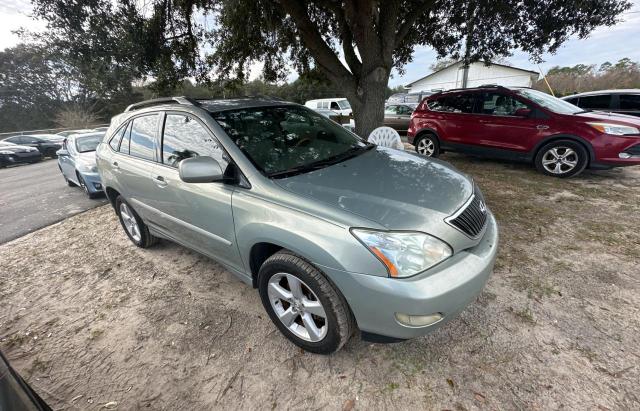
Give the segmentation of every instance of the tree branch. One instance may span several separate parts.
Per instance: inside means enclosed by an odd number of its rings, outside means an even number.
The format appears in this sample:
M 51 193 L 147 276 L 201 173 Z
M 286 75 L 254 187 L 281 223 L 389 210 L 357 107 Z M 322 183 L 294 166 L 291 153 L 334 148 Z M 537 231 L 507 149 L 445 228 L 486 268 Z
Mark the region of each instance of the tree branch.
M 352 75 L 340 61 L 333 50 L 329 46 L 322 37 L 318 30 L 316 25 L 312 22 L 307 13 L 307 6 L 306 1 L 296 0 L 278 0 L 285 12 L 289 14 L 295 21 L 299 32 L 306 46 L 318 65 L 322 67 L 326 73 L 330 75 L 337 84 L 341 80 L 349 79 Z
M 423 0 L 422 4 L 418 5 L 415 10 L 407 12 L 407 16 L 404 21 L 402 25 L 398 30 L 395 37 L 395 47 L 400 46 L 403 41 L 418 18 L 421 18 L 423 14 L 431 8 L 432 8 L 435 3 L 435 0 Z
M 353 35 L 352 28 L 346 18 L 344 10 L 341 1 L 328 0 L 322 3 L 335 14 L 338 22 L 338 28 L 340 32 L 340 37 L 342 44 L 343 51 L 345 59 L 353 75 L 358 78 L 362 67 L 362 63 L 356 54 L 353 45 Z

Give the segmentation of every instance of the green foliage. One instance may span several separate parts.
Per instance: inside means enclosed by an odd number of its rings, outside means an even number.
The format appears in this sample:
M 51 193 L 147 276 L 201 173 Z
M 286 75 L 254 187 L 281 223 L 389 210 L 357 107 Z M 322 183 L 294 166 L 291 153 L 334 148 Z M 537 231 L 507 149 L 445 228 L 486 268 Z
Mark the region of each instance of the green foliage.
M 412 0 L 341 0 L 151 0 L 143 2 L 135 0 L 33 0 L 36 16 L 47 21 L 47 34 L 34 37 L 57 55 L 71 68 L 80 90 L 92 98 L 117 99 L 131 94 L 131 80 L 152 78 L 151 89 L 155 94 L 173 94 L 185 78 L 192 77 L 216 91 L 244 90 L 249 71 L 257 62 L 262 66 L 262 79 L 269 84 L 283 82 L 291 68 L 302 74 L 316 68 L 352 105 L 358 133 L 365 134 L 382 122 L 384 101 L 390 72 L 395 68 L 401 72 L 417 46 L 431 47 L 442 57 L 460 58 L 462 49 L 468 49 L 469 59 L 489 61 L 507 55 L 517 47 L 537 59 L 544 52 L 553 52 L 570 36 L 586 37 L 595 27 L 615 24 L 620 13 L 631 6 L 626 0 L 598 0 L 582 1 L 550 0 L 531 2 L 516 0 L 499 0 L 487 2 L 455 2 Z M 301 100 L 307 93 L 306 82 L 291 90 L 295 100 Z M 320 88 L 319 94 L 329 93 L 329 89 Z

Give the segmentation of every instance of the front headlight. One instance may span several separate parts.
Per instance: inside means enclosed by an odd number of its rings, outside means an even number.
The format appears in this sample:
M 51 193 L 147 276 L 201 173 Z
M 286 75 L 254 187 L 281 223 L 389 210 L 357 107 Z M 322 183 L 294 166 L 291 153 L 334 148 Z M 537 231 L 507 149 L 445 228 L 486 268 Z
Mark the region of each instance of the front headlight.
M 360 229 L 351 229 L 352 234 L 365 245 L 386 267 L 390 276 L 399 278 L 412 276 L 429 268 L 443 261 L 452 255 L 452 250 L 448 244 L 432 236 L 418 232 L 390 232 Z
M 629 135 L 640 134 L 640 130 L 638 128 L 629 126 L 607 123 L 592 122 L 588 122 L 587 124 L 599 131 L 606 134 L 617 135 Z

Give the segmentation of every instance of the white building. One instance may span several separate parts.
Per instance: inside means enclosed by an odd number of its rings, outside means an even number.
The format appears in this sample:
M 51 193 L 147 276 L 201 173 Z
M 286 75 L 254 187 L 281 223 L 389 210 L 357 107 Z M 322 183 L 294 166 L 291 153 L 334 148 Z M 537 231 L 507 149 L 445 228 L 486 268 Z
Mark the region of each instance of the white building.
M 518 68 L 495 63 L 488 66 L 481 62 L 476 62 L 469 65 L 468 78 L 466 88 L 475 87 L 483 85 L 492 84 L 507 86 L 514 86 L 531 87 L 538 78 L 539 74 L 533 71 Z M 463 81 L 464 73 L 463 63 L 459 61 L 406 85 L 409 93 L 425 91 L 433 91 L 446 90 L 464 87 Z

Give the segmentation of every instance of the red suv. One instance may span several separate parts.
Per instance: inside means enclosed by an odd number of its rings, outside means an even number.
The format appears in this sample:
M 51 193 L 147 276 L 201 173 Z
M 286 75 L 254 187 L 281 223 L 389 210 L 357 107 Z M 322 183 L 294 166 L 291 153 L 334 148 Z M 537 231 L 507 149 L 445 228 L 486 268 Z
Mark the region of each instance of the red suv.
M 415 145 L 417 153 L 435 157 L 445 151 L 455 151 L 491 157 L 533 162 L 538 170 L 545 174 L 558 177 L 568 177 L 578 174 L 586 168 L 603 169 L 619 166 L 640 165 L 640 118 L 585 110 L 542 92 L 527 88 L 507 88 L 499 86 L 489 86 L 478 88 L 440 92 L 423 100 L 412 115 L 408 131 L 408 141 Z

